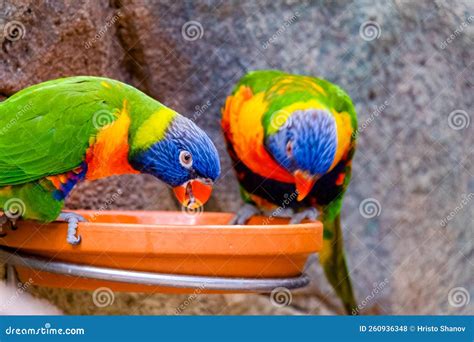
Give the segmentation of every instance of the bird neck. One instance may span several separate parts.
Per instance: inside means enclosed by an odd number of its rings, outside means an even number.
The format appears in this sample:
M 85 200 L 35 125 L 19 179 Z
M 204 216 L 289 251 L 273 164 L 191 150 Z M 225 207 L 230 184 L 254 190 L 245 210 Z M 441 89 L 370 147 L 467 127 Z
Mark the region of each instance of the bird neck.
M 118 118 L 110 124 L 102 128 L 92 141 L 86 155 L 87 170 L 86 179 L 91 180 L 102 178 L 115 175 L 140 173 L 130 165 L 128 159 L 130 150 L 128 139 L 131 121 L 126 100 L 124 100 L 123 106 L 118 115 Z

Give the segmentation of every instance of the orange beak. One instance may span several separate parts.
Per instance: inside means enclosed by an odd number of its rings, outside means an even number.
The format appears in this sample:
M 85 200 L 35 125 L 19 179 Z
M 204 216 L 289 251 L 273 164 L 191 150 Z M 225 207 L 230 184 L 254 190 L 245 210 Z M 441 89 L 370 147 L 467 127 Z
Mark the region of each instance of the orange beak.
M 306 171 L 298 170 L 294 172 L 295 181 L 297 192 L 298 192 L 297 201 L 301 201 L 306 197 L 313 187 L 318 178 L 319 177 L 309 175 Z
M 212 181 L 209 180 L 193 179 L 173 188 L 175 195 L 179 201 L 182 205 L 191 209 L 196 209 L 200 207 L 206 203 L 210 197 L 212 190 Z

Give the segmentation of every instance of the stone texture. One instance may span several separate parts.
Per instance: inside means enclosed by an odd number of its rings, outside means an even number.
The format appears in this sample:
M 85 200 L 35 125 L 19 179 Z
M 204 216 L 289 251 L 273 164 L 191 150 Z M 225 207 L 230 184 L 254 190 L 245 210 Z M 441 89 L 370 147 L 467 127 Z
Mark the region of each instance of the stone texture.
M 473 123 L 456 131 L 449 115 L 456 110 L 466 111 L 460 115 L 472 121 L 473 96 L 474 24 L 474 5 L 472 1 L 333 1 L 329 2 L 289 1 L 190 2 L 125 0 L 111 2 L 6 0 L 0 4 L 0 29 L 14 19 L 22 24 L 23 38 L 13 41 L 3 38 L 0 53 L 0 96 L 5 97 L 28 85 L 57 77 L 83 74 L 108 76 L 133 84 L 174 109 L 195 120 L 215 140 L 221 154 L 223 173 L 207 210 L 236 210 L 239 205 L 238 192 L 219 128 L 220 109 L 234 82 L 248 70 L 270 68 L 321 76 L 344 87 L 353 98 L 359 116 L 360 130 L 359 148 L 354 163 L 354 176 L 343 208 L 343 220 L 348 258 L 362 313 L 413 314 L 472 314 L 472 303 L 458 307 L 449 304 L 448 295 L 451 288 L 462 287 L 472 294 L 473 250 L 473 200 L 462 201 L 474 192 Z M 318 314 L 341 313 L 339 305 L 323 277 L 315 257 L 307 267 L 314 280 L 309 288 L 294 293 L 291 306 L 280 309 L 271 305 L 267 297 L 255 295 L 201 295 L 185 310 L 184 314 Z M 125 192 L 110 208 L 145 209 L 177 209 L 176 204 L 163 185 L 147 176 L 123 176 L 79 185 L 68 200 L 69 208 L 99 208 L 119 188 Z M 185 295 L 116 294 L 115 303 L 105 309 L 92 305 L 90 292 L 38 289 L 32 292 L 57 304 L 64 312 L 74 314 L 173 314 L 177 305 L 189 298 Z M 378 216 L 364 218 L 359 209 L 362 200 L 374 198 L 379 204 Z M 188 21 L 197 21 L 202 27 L 196 40 L 185 39 L 181 29 Z M 364 40 L 360 30 L 368 20 L 380 27 L 378 39 Z M 441 223 L 448 217 L 447 226 Z

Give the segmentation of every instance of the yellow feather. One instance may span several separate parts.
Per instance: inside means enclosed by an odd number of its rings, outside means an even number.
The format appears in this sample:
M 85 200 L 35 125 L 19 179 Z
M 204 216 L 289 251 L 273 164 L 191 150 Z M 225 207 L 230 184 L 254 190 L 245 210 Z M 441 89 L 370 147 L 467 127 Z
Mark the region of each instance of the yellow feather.
M 110 89 L 111 87 L 112 86 L 108 83 L 104 81 L 102 81 L 101 84 L 103 87 Z
M 313 80 L 313 78 L 307 76 L 287 75 L 282 77 L 273 84 L 268 91 L 271 97 L 273 93 L 279 95 L 285 94 L 289 89 L 294 91 L 298 89 L 301 90 L 312 92 L 315 94 L 321 94 L 325 97 L 327 95 L 324 89 Z
M 177 114 L 176 112 L 166 107 L 163 107 L 151 115 L 148 119 L 144 121 L 140 128 L 138 130 L 134 140 L 132 148 L 133 150 L 140 149 L 145 149 L 164 138 L 166 130 L 171 122 Z
M 0 196 L 8 196 L 12 195 L 12 186 L 7 186 L 3 187 L 0 187 Z
M 264 147 L 264 130 L 262 124 L 262 117 L 267 109 L 267 103 L 264 98 L 265 93 L 258 93 L 251 97 L 251 93 L 248 95 L 249 89 L 245 87 L 241 87 L 234 95 L 233 99 L 228 104 L 230 128 L 230 133 L 233 138 L 235 151 L 241 161 L 254 172 L 264 177 L 269 177 L 284 182 L 293 182 L 293 177 L 277 163 L 273 160 Z
M 336 122 L 337 134 L 337 147 L 333 162 L 330 167 L 328 171 L 332 170 L 341 159 L 348 150 L 350 144 L 353 131 L 351 120 L 349 114 L 345 112 L 339 113 L 333 110 L 332 109 L 332 113 L 334 117 Z

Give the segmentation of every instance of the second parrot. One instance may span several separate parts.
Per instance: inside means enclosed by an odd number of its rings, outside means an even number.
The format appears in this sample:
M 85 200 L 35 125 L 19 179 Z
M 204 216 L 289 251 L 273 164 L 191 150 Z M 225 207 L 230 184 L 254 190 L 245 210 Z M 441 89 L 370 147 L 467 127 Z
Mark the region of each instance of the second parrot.
M 252 216 L 266 209 L 285 208 L 291 211 L 291 223 L 298 223 L 305 219 L 316 219 L 318 211 L 324 226 L 324 238 L 323 249 L 320 254 L 320 261 L 328 279 L 349 314 L 357 306 L 345 260 L 340 219 L 340 214 L 343 198 L 351 177 L 351 163 L 356 147 L 357 116 L 350 97 L 338 86 L 318 78 L 289 74 L 278 71 L 270 70 L 251 72 L 242 78 L 227 99 L 223 110 L 222 127 L 238 179 L 245 204 L 233 219 L 233 224 L 244 224 Z

